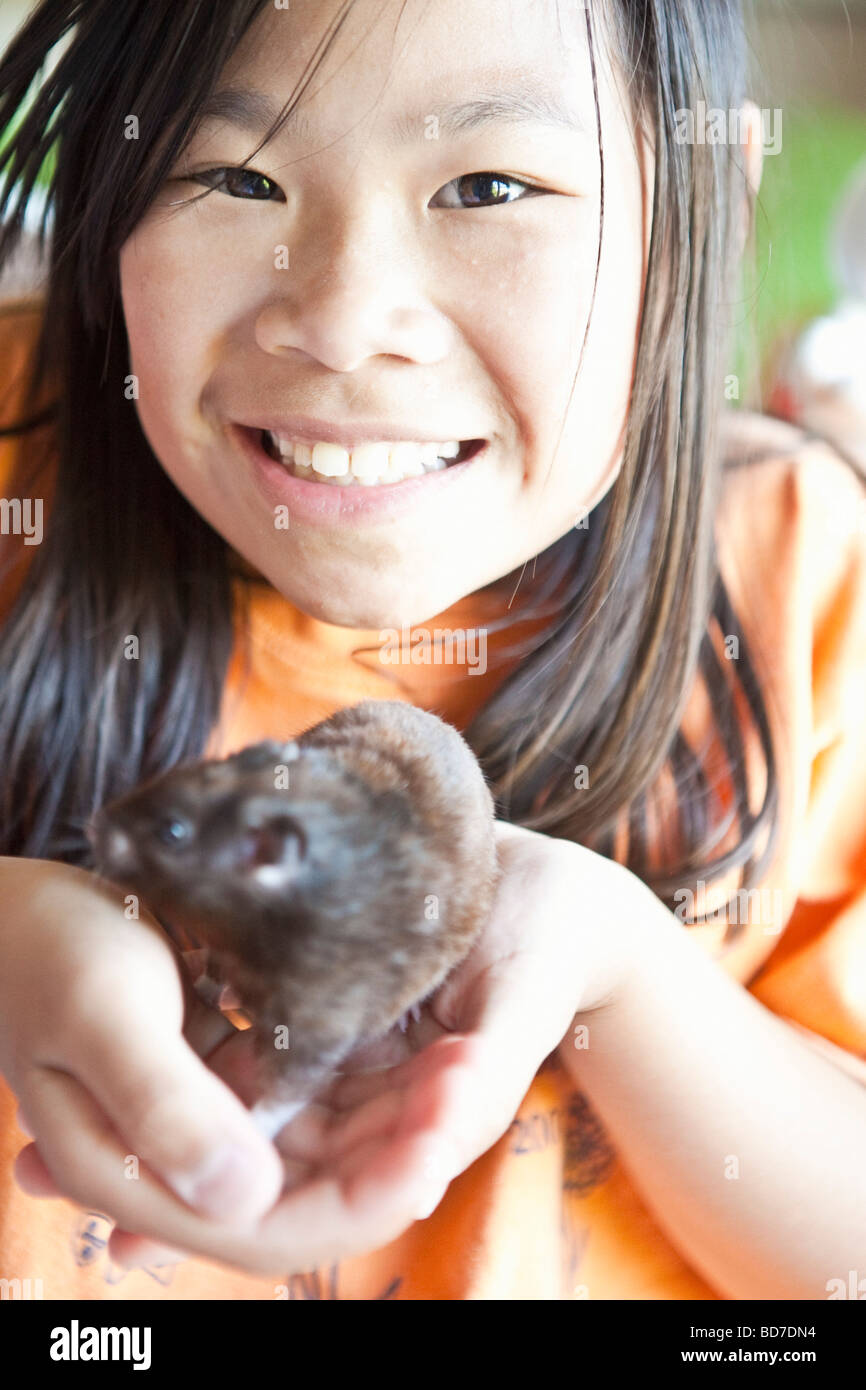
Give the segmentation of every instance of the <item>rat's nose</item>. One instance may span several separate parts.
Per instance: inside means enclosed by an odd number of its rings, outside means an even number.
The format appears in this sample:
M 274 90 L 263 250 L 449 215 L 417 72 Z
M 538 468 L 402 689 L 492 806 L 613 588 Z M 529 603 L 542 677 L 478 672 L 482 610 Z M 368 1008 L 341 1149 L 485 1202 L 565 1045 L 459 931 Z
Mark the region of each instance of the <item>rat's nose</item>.
M 123 831 L 115 827 L 109 830 L 105 841 L 107 854 L 113 863 L 119 863 L 128 859 L 132 845 L 130 837 Z
M 131 862 L 132 840 L 124 830 L 107 822 L 104 813 L 100 811 L 93 815 L 85 826 L 85 833 L 95 855 L 98 864 L 102 869 L 121 870 L 129 866 Z

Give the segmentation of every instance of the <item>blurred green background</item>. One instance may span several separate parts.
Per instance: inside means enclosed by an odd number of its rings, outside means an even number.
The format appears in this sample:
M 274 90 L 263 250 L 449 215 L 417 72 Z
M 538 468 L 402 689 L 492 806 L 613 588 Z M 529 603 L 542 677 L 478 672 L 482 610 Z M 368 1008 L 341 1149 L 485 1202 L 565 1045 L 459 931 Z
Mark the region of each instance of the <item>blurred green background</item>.
M 781 152 L 766 157 L 756 218 L 754 266 L 744 268 L 744 296 L 735 366 L 745 382 L 752 378 L 757 401 L 765 399 L 781 351 L 811 319 L 832 309 L 841 292 L 831 259 L 830 232 L 834 214 L 856 171 L 866 162 L 866 0 L 753 0 L 745 5 L 752 52 L 752 97 L 761 108 L 782 111 Z

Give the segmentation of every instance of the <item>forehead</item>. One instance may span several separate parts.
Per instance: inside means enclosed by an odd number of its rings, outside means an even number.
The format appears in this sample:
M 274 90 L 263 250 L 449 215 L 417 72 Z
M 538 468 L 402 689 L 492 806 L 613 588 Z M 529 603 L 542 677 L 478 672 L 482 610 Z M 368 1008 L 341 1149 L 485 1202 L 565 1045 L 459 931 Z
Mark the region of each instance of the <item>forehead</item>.
M 277 111 L 304 85 L 294 130 L 337 139 L 349 128 L 375 121 L 377 135 L 411 136 L 405 122 L 417 123 L 422 139 L 430 116 L 440 116 L 451 105 L 497 96 L 537 103 L 539 115 L 551 115 L 560 107 L 567 118 L 582 114 L 591 130 L 592 92 L 583 4 L 565 0 L 391 0 L 291 0 L 286 9 L 264 8 L 223 71 L 219 86 L 254 88 L 270 98 Z M 263 106 L 259 116 L 276 114 Z M 306 80 L 315 64 L 317 68 L 307 87 Z M 260 119 L 260 134 L 267 124 Z

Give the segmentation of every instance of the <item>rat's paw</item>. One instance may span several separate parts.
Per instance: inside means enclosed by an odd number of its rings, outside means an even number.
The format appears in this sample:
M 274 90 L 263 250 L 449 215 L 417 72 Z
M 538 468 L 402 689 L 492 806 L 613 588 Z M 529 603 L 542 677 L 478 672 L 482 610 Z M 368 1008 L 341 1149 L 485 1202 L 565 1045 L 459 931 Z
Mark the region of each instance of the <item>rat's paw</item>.
M 414 1019 L 415 1022 L 419 1022 L 421 1018 L 421 1009 L 419 1004 L 415 1003 L 402 1015 L 397 1024 L 401 1032 L 405 1034 L 408 1028 L 410 1016 Z

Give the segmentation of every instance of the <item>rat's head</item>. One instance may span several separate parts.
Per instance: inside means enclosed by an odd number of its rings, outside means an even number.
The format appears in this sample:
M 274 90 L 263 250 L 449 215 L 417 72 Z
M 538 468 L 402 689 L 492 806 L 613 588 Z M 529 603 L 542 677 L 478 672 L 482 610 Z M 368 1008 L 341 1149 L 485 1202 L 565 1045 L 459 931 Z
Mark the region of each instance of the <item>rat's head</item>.
M 408 808 L 401 796 L 376 794 L 363 779 L 344 770 L 326 751 L 267 741 L 225 759 L 177 768 L 108 805 L 93 818 L 88 830 L 97 869 L 107 877 L 138 891 L 151 908 L 177 920 L 198 916 L 242 929 L 248 916 L 258 913 L 296 913 L 300 921 L 314 914 L 350 924 L 353 900 L 368 903 L 381 879 L 382 855 L 394 856 L 388 841 L 410 823 Z
M 267 744 L 220 762 L 204 762 L 178 767 L 117 799 L 94 816 L 88 829 L 96 866 L 102 874 L 137 890 L 156 910 L 183 907 L 216 911 L 232 907 L 228 885 L 242 883 L 249 894 L 258 882 L 279 873 L 283 884 L 302 862 L 305 835 L 286 810 L 285 796 L 280 800 L 268 771 L 282 755 L 279 744 Z

